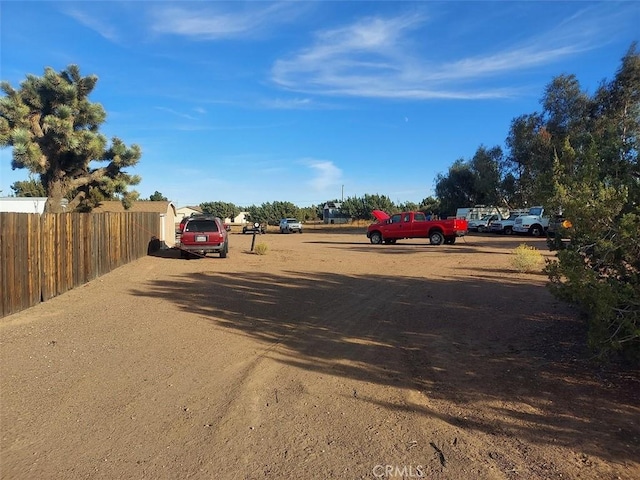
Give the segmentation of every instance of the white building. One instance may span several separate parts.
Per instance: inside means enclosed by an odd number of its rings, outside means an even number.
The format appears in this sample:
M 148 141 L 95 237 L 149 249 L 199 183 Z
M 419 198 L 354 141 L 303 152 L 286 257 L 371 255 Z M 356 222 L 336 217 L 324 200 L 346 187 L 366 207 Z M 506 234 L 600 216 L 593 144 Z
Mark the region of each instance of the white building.
M 20 213 L 43 214 L 45 209 L 48 198 L 46 197 L 4 197 L 0 199 L 0 212 Z
M 136 212 L 155 213 L 160 216 L 160 229 L 156 235 L 159 240 L 169 247 L 175 246 L 176 226 L 176 209 L 172 202 L 168 201 L 141 201 L 133 202 L 130 208 L 126 211 L 121 201 L 102 201 L 100 205 L 92 210 L 94 213 L 107 212 Z

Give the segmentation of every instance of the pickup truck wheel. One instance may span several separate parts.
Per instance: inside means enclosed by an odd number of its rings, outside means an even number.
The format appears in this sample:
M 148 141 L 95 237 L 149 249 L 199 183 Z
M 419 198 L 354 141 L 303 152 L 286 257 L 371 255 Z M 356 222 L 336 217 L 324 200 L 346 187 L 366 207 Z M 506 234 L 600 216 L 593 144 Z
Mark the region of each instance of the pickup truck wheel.
M 478 233 L 483 233 L 485 232 L 485 228 L 482 226 L 478 226 Z
M 444 241 L 444 237 L 442 233 L 437 231 L 430 234 L 429 238 L 431 245 L 441 245 Z
M 529 231 L 530 235 L 535 236 L 533 237 L 538 237 L 542 236 L 543 232 L 543 230 L 541 226 L 537 225 L 534 225 L 530 227 Z
M 454 245 L 456 240 L 456 237 L 451 237 L 446 239 L 445 239 L 444 243 L 450 245 Z
M 382 236 L 379 232 L 375 232 L 371 234 L 370 239 L 371 243 L 374 244 L 381 244 L 383 240 L 382 237 Z
M 505 227 L 504 229 L 504 233 L 507 235 L 509 235 L 513 234 L 513 232 L 512 227 Z

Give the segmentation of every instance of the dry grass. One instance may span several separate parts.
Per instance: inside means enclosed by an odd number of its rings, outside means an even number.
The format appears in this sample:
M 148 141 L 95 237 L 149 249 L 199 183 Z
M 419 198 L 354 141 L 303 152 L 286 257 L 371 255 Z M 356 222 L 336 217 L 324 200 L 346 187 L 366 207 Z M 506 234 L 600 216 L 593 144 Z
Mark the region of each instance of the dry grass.
M 266 255 L 268 251 L 268 246 L 265 242 L 260 242 L 254 245 L 254 253 L 258 255 Z
M 512 251 L 511 264 L 515 269 L 521 273 L 540 271 L 541 267 L 544 262 L 544 259 L 542 255 L 535 247 L 522 244 Z

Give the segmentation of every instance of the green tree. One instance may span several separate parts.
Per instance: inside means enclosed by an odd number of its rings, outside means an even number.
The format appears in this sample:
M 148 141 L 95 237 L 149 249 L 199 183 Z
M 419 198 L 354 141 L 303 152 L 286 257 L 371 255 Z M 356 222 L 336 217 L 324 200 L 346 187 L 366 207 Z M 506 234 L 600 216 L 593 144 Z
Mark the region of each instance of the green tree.
M 441 214 L 448 216 L 454 216 L 458 208 L 473 206 L 475 203 L 475 195 L 474 186 L 476 182 L 474 173 L 469 164 L 462 159 L 457 159 L 449 169 L 447 175 L 439 174 L 436 179 L 435 191 L 436 195 L 440 202 Z
M 300 220 L 307 222 L 310 221 L 314 221 L 322 218 L 322 213 L 318 214 L 318 210 L 322 211 L 322 206 L 319 207 L 315 205 L 308 207 L 303 207 L 299 209 Z
M 552 79 L 551 83 L 546 87 L 542 101 L 546 129 L 555 140 L 560 139 L 568 135 L 572 134 L 577 138 L 575 134 L 584 131 L 586 116 L 590 103 L 588 95 L 582 91 L 578 80 L 575 75 L 561 75 Z
M 473 197 L 473 204 L 497 205 L 501 203 L 500 186 L 501 177 L 500 170 L 500 166 L 503 162 L 503 153 L 501 147 L 497 146 L 489 149 L 483 146 L 480 146 L 469 163 L 474 176 L 473 191 L 469 194 Z
M 248 212 L 247 219 L 248 221 L 252 222 L 267 223 L 273 225 L 273 221 L 270 222 L 267 216 L 261 206 L 252 205 L 244 209 Z
M 613 81 L 602 85 L 585 108 L 566 108 L 561 127 L 550 124 L 548 131 L 553 132 L 551 140 L 556 150 L 553 160 L 554 171 L 553 194 L 549 201 L 555 208 L 561 208 L 573 226 L 549 241 L 551 248 L 558 251 L 557 260 L 547 266 L 552 293 L 575 304 L 584 312 L 589 323 L 590 344 L 604 355 L 617 351 L 640 365 L 640 167 L 637 160 L 640 146 L 640 58 L 633 44 L 627 53 Z M 584 110 L 591 112 L 585 122 Z
M 428 214 L 432 214 L 441 217 L 442 215 L 440 204 L 440 200 L 436 198 L 429 196 L 421 201 L 419 208 L 419 210 L 424 212 Z
M 397 205 L 396 206 L 398 210 L 403 212 L 414 211 L 418 211 L 419 207 L 419 205 L 414 202 L 413 202 L 408 201 Z
M 12 184 L 11 187 L 16 197 L 46 197 L 46 192 L 42 184 L 39 180 L 32 178 L 28 180 L 22 181 L 17 181 Z
M 138 145 L 127 146 L 117 137 L 112 138 L 110 147 L 107 140 L 98 130 L 107 117 L 101 104 L 89 102 L 89 98 L 99 78 L 94 75 L 82 77 L 77 65 L 71 65 L 59 73 L 50 68 L 46 68 L 42 77 L 28 75 L 17 90 L 4 80 L 0 86 L 4 95 L 0 99 L 0 147 L 12 147 L 12 169 L 25 168 L 39 177 L 49 198 L 48 211 L 60 211 L 62 198 L 69 198 L 68 209 L 90 209 L 102 199 L 120 197 L 126 206 L 137 197 L 137 192 L 128 190 L 128 186 L 139 184 L 139 177 L 125 173 L 123 169 L 136 165 L 142 155 Z M 93 167 L 97 162 L 106 162 L 105 166 Z
M 236 217 L 241 211 L 240 207 L 239 207 L 234 204 L 225 202 L 218 201 L 214 202 L 209 202 L 201 203 L 200 207 L 204 213 L 210 214 L 218 217 L 222 219 L 228 218 L 232 219 Z
M 439 203 L 440 215 L 451 216 L 455 214 L 458 208 L 462 208 L 480 204 L 491 205 L 498 205 L 504 199 L 501 188 L 505 187 L 501 179 L 501 168 L 505 163 L 501 147 L 497 146 L 490 148 L 481 145 L 476 151 L 473 157 L 468 161 L 461 159 L 456 160 L 446 175 L 440 173 L 436 179 L 436 193 Z
M 509 205 L 547 204 L 547 199 L 553 194 L 554 178 L 558 173 L 556 169 L 560 167 L 570 175 L 575 156 L 571 154 L 572 149 L 582 153 L 588 147 L 590 140 L 588 132 L 587 122 L 591 115 L 591 103 L 587 94 L 582 91 L 575 75 L 561 75 L 554 78 L 545 89 L 541 102 L 543 112 L 523 115 L 514 119 L 506 142 L 510 153 L 502 164 L 502 181 L 499 188 L 503 193 L 503 197 Z M 571 138 L 571 150 L 566 150 L 564 143 Z
M 518 208 L 524 204 L 518 193 L 517 180 L 511 172 L 504 173 L 501 168 L 501 175 L 502 177 L 498 188 L 500 197 L 505 204 L 511 209 Z
M 163 195 L 158 191 L 155 191 L 149 198 L 150 201 L 168 201 L 168 198 Z
M 551 137 L 545 126 L 543 114 L 538 113 L 518 116 L 512 122 L 506 142 L 509 153 L 505 159 L 502 170 L 503 178 L 510 174 L 515 181 L 515 194 L 512 202 L 519 205 L 526 205 L 543 204 L 549 194 L 549 182 L 544 183 L 540 180 L 552 170 L 553 149 L 550 141 Z
M 372 219 L 372 210 L 381 210 L 390 213 L 396 212 L 397 208 L 388 196 L 376 194 L 366 194 L 362 197 L 347 197 L 342 203 L 341 210 L 351 218 L 355 220 L 368 220 Z
M 264 203 L 260 206 L 252 205 L 246 209 L 249 214 L 250 219 L 254 222 L 267 223 L 271 225 L 278 225 L 281 218 L 291 218 L 303 219 L 300 208 L 290 202 L 275 201 L 270 203 Z

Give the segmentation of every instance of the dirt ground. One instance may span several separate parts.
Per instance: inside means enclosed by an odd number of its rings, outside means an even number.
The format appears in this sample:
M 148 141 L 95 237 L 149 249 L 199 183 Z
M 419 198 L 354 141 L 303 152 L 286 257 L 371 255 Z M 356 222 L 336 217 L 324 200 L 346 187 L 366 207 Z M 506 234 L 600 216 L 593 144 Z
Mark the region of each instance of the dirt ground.
M 269 250 L 265 256 L 250 253 L 252 235 L 231 234 L 229 257 L 183 260 L 172 250 L 140 259 L 90 283 L 23 312 L 0 319 L 1 386 L 1 479 L 320 479 L 397 478 L 458 479 L 640 479 L 640 379 L 637 371 L 622 371 L 596 364 L 582 344 L 585 332 L 575 312 L 548 294 L 543 273 L 517 274 L 509 264 L 511 250 L 525 241 L 549 256 L 544 240 L 472 234 L 452 246 L 431 246 L 425 241 L 402 241 L 395 245 L 371 246 L 362 231 L 313 231 L 300 234 L 256 236 Z

